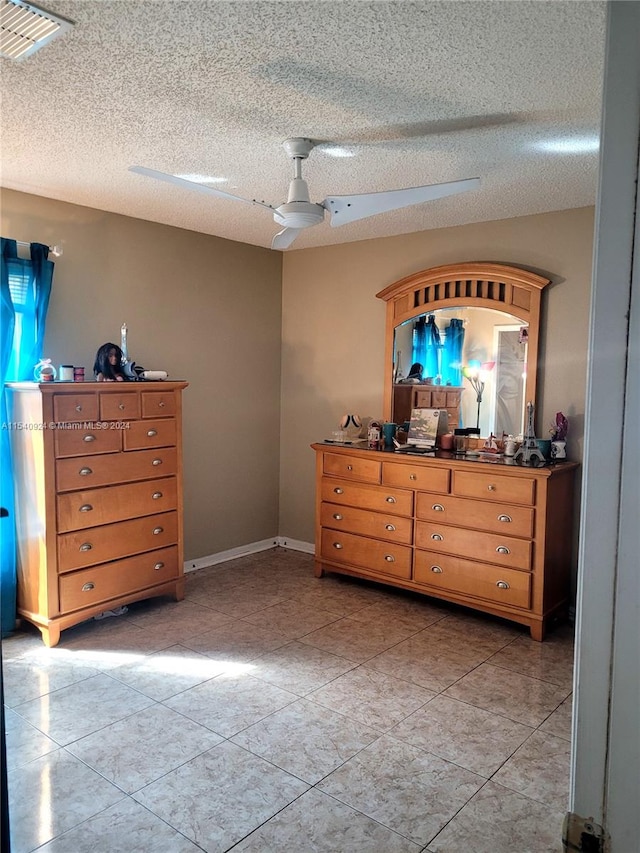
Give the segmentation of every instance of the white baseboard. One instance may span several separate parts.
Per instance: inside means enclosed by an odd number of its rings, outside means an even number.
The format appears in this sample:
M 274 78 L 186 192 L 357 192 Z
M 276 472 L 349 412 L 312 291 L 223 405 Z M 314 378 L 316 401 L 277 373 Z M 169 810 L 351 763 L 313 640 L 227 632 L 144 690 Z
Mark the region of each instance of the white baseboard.
M 184 561 L 184 573 L 192 572 L 202 568 L 208 567 L 249 555 L 277 547 L 281 547 L 306 553 L 313 554 L 315 551 L 314 544 L 289 538 L 276 536 L 271 539 L 267 539 L 234 548 L 207 556 Z

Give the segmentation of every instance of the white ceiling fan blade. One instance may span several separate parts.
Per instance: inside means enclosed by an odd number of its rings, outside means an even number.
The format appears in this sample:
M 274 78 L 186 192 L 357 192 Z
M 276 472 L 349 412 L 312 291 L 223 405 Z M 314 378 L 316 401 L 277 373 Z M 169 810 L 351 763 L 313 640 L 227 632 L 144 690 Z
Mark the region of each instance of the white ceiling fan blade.
M 273 237 L 271 248 L 274 250 L 282 250 L 288 248 L 294 241 L 303 229 L 297 228 L 285 228 Z
M 471 178 L 462 180 L 420 187 L 409 188 L 375 193 L 327 197 L 321 204 L 331 215 L 331 226 L 336 227 L 375 215 L 460 193 L 477 188 L 480 184 L 480 178 Z
M 182 187 L 182 188 L 203 193 L 204 194 L 241 202 L 252 205 L 256 205 L 264 207 L 269 210 L 274 211 L 272 207 L 266 203 L 247 199 L 189 180 L 141 166 L 130 166 L 129 171 Z

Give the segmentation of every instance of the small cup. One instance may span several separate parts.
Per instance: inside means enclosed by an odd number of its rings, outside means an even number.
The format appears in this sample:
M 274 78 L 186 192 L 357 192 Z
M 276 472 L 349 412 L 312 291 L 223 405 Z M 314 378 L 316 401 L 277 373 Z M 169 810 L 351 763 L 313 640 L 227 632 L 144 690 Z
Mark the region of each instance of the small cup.
M 344 430 L 336 430 L 332 432 L 332 441 L 337 442 L 345 442 L 347 438 L 347 432 Z
M 453 450 L 454 442 L 454 437 L 452 433 L 447 433 L 440 436 L 440 448 L 443 450 L 449 451 Z
M 393 447 L 393 440 L 396 435 L 397 429 L 397 424 L 388 422 L 383 424 L 382 429 L 384 443 L 386 447 Z
M 74 381 L 74 369 L 73 365 L 65 365 L 59 365 L 58 380 L 61 381 Z

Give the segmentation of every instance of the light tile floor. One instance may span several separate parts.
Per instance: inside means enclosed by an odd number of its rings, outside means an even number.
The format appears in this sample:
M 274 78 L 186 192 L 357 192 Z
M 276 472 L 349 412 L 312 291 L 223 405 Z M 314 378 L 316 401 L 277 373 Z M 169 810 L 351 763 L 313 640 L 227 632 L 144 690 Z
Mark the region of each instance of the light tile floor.
M 126 616 L 88 622 L 64 632 L 58 647 L 48 650 L 30 625 L 3 642 L 12 853 L 196 853 L 199 849 L 212 853 L 419 853 L 559 853 L 568 791 L 573 645 L 571 626 L 559 626 L 542 645 L 531 640 L 525 628 L 417 595 L 337 575 L 315 579 L 311 556 L 278 548 L 187 575 L 185 601 L 152 600 L 131 605 Z

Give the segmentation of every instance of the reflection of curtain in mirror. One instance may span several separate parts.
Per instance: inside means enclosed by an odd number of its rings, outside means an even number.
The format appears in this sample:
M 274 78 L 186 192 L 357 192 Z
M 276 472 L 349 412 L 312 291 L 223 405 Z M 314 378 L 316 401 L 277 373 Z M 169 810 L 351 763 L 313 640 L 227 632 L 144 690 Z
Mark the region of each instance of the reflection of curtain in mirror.
M 440 374 L 440 353 L 441 341 L 438 327 L 435 322 L 435 316 L 430 314 L 425 323 L 425 318 L 421 316 L 414 325 L 413 336 L 413 352 L 412 359 L 414 363 L 419 363 L 423 365 L 423 377 L 433 379 Z
M 503 433 L 515 435 L 521 434 L 523 430 L 524 406 L 524 375 L 527 351 L 526 343 L 519 342 L 519 333 L 515 330 L 499 330 L 496 365 L 496 383 L 495 434 L 500 437 Z
M 441 367 L 442 383 L 454 386 L 458 386 L 462 385 L 462 357 L 465 333 L 462 320 L 453 318 L 450 322 L 444 334 L 445 337 L 441 361 Z

